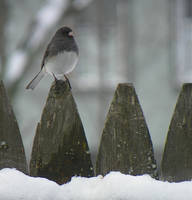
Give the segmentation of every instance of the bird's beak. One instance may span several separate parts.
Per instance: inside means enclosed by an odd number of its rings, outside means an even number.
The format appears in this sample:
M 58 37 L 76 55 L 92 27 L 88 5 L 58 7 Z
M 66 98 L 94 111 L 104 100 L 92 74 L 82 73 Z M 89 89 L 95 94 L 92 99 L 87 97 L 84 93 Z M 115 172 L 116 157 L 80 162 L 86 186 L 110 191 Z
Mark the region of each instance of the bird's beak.
M 74 38 L 74 33 L 72 31 L 67 34 L 72 37 L 73 36 Z

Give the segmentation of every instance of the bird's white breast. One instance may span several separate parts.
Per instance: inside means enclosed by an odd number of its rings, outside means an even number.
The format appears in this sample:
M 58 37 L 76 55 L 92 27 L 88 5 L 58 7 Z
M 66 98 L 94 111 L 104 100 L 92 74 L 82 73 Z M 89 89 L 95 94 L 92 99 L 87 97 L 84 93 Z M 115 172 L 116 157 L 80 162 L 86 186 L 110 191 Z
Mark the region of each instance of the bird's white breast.
M 74 52 L 63 52 L 65 53 L 61 53 L 56 56 L 49 58 L 45 64 L 45 68 L 48 73 L 53 74 L 59 79 L 60 79 L 59 77 L 67 74 L 74 70 L 74 69 L 76 66 L 78 61 L 78 57 L 76 53 Z

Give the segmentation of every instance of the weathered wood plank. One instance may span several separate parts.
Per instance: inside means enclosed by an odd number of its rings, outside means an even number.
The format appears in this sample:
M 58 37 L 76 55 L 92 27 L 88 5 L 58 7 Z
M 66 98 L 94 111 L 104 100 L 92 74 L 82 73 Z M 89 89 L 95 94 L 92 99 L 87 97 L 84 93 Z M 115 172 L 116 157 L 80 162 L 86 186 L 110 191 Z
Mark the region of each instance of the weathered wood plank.
M 178 98 L 174 112 L 169 128 L 166 142 L 162 161 L 161 166 L 162 175 L 162 179 L 172 182 L 176 182 L 188 180 L 192 180 L 192 84 L 190 83 L 188 84 L 184 84 Z
M 25 173 L 27 173 L 27 164 L 23 145 L 22 140 L 18 126 L 17 122 L 8 98 L 6 92 L 3 82 L 4 81 L 0 81 L 0 169 L 5 168 L 15 168 Z
M 104 129 L 102 135 L 99 151 L 97 158 L 96 167 L 96 175 L 100 174 L 104 175 L 111 171 L 119 171 L 126 174 L 136 175 L 145 174 L 149 174 L 153 177 L 157 178 L 156 162 L 154 158 L 152 143 L 142 110 L 139 103 L 135 90 L 132 84 L 119 84 L 117 88 L 108 113 L 106 120 Z
M 64 183 L 70 180 L 73 175 L 89 177 L 93 176 L 93 167 L 91 161 L 90 154 L 82 123 L 80 118 L 78 112 L 76 105 L 68 84 L 62 81 L 58 81 L 57 84 L 53 84 L 50 90 L 48 98 L 42 114 L 41 120 L 37 127 L 36 134 L 34 141 L 31 160 L 30 165 L 30 175 L 35 176 L 45 177 L 51 180 L 53 180 L 60 184 Z

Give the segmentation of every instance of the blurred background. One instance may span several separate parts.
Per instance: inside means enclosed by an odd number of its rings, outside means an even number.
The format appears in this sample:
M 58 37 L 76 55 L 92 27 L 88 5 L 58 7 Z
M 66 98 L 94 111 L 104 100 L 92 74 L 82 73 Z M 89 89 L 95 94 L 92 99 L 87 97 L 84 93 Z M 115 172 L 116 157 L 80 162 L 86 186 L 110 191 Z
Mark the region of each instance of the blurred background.
M 6 87 L 18 121 L 26 151 L 27 159 L 29 160 L 37 123 L 40 121 L 41 115 L 53 78 L 48 76 L 43 79 L 34 91 L 25 90 L 26 85 L 40 69 L 41 60 L 47 44 L 57 29 L 64 24 L 73 28 L 80 51 L 80 59 L 78 65 L 69 77 L 74 95 L 84 127 L 94 163 L 106 115 L 116 87 L 118 83 L 127 82 L 133 82 L 141 104 L 152 139 L 157 161 L 160 162 L 168 128 L 182 82 L 190 82 L 192 78 L 192 4 L 190 0 L 73 0 L 0 0 L 0 76 Z

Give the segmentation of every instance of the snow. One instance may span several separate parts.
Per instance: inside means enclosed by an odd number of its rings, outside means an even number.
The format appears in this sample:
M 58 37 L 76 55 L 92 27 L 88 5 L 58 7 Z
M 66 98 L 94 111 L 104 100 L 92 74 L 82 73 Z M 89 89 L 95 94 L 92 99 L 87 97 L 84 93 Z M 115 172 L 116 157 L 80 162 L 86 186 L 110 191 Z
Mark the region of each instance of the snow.
M 152 178 L 148 175 L 136 176 L 126 175 L 119 172 L 111 172 L 104 177 L 100 176 L 90 178 L 78 177 L 73 177 L 70 182 L 62 185 L 58 185 L 58 184 L 45 178 L 33 177 L 28 176 L 17 170 L 13 169 L 7 168 L 0 170 L 0 200 L 24 200 L 22 199 L 29 200 L 79 200 L 182 200 L 180 199 L 191 200 L 192 198 L 192 181 L 189 181 L 177 183 L 173 183 L 158 181 Z

